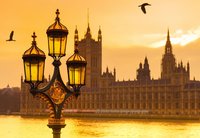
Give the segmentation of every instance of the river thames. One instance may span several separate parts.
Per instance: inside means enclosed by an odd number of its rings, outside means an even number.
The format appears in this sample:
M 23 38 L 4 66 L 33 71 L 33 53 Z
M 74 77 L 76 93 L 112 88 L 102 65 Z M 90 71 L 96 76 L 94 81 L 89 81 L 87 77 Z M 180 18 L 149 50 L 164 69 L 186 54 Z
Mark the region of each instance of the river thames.
M 62 128 L 61 138 L 200 138 L 200 121 L 176 120 L 141 120 L 133 119 L 111 118 L 74 118 L 70 117 L 65 120 L 67 125 L 63 130 Z M 29 117 L 23 118 L 19 116 L 0 116 L 0 138 L 52 138 L 52 130 L 47 127 L 47 118 L 38 117 L 36 118 Z

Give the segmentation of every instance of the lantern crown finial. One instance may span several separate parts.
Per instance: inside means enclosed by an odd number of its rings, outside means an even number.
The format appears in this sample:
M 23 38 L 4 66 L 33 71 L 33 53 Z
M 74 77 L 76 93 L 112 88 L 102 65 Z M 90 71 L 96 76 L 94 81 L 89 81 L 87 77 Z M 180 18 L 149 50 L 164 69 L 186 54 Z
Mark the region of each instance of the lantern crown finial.
M 56 11 L 57 18 L 60 13 L 58 8 Z
M 49 26 L 47 30 L 47 34 L 48 34 L 52 31 L 57 31 L 55 30 L 59 31 L 58 30 L 61 32 L 65 33 L 67 36 L 68 32 L 68 30 L 62 23 L 61 25 L 59 15 L 60 13 L 58 8 L 56 11 L 56 15 L 55 22 L 51 25 Z
M 35 40 L 37 36 L 36 37 L 35 32 L 34 31 L 32 37 L 33 39 L 34 42 Z
M 35 40 L 37 36 L 36 37 L 35 32 L 33 32 L 32 39 L 33 37 L 32 46 L 36 46 L 36 40 Z
M 69 63 L 73 63 L 80 62 L 85 64 L 86 62 L 86 60 L 80 55 L 79 54 L 78 48 L 76 47 L 74 51 L 74 54 L 70 57 L 68 58 L 67 62 Z
M 56 16 L 56 21 L 60 22 L 58 21 L 60 21 L 59 15 L 60 13 L 58 8 L 56 11 L 57 18 Z
M 29 56 L 27 57 L 31 56 L 34 56 L 45 57 L 45 53 L 40 49 L 37 47 L 36 40 L 35 40 L 37 36 L 36 37 L 35 32 L 33 32 L 32 39 L 33 37 L 32 45 L 29 49 L 25 51 L 23 56 L 25 57 Z

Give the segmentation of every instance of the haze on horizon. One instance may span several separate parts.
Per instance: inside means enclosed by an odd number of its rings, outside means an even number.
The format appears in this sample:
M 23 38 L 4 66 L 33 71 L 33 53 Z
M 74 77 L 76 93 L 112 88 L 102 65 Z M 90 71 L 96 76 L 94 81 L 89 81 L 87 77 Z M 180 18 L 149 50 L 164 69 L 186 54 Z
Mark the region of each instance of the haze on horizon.
M 115 67 L 117 71 L 117 79 L 122 80 L 134 80 L 136 77 L 136 70 L 138 67 L 139 63 L 144 61 L 145 55 L 148 58 L 151 71 L 151 76 L 155 79 L 160 77 L 160 71 L 162 54 L 164 53 L 164 48 L 168 27 L 170 31 L 171 40 L 173 47 L 173 51 L 178 63 L 182 60 L 185 65 L 189 60 L 191 69 L 191 80 L 195 75 L 195 78 L 200 80 L 200 76 L 199 72 L 200 66 L 198 63 L 200 59 L 200 39 L 200 8 L 199 10 L 200 0 L 195 0 L 191 1 L 187 0 L 161 0 L 152 0 L 148 2 L 152 4 L 152 7 L 148 7 L 148 11 L 145 16 L 138 7 L 144 1 L 126 0 L 128 1 L 120 0 L 116 1 L 112 0 L 108 1 L 103 0 L 99 1 L 89 0 L 78 0 L 74 1 L 58 0 L 45 0 L 41 1 L 37 0 L 32 1 L 22 0 L 14 1 L 8 0 L 2 0 L 0 7 L 1 18 L 0 29 L 0 64 L 1 62 L 0 73 L 1 78 L 0 83 L 0 88 L 5 87 L 9 84 L 12 86 L 20 86 L 20 76 L 24 74 L 23 70 L 22 57 L 23 52 L 31 46 L 32 37 L 31 36 L 34 30 L 37 36 L 36 40 L 39 47 L 45 52 L 47 57 L 45 71 L 46 76 L 52 74 L 53 66 L 51 65 L 52 59 L 48 56 L 47 45 L 46 28 L 54 22 L 56 9 L 59 8 L 61 21 L 67 27 L 69 31 L 67 48 L 66 52 L 67 56 L 62 59 L 62 65 L 61 70 L 64 81 L 66 81 L 67 75 L 65 62 L 69 56 L 73 53 L 73 41 L 75 26 L 77 26 L 79 33 L 79 39 L 83 38 L 87 27 L 87 10 L 89 7 L 89 23 L 93 38 L 97 40 L 97 33 L 100 25 L 102 30 L 103 42 L 103 65 L 102 70 L 105 71 L 107 65 L 111 71 Z M 8 39 L 11 30 L 15 30 L 14 38 L 17 42 L 7 42 L 4 40 Z

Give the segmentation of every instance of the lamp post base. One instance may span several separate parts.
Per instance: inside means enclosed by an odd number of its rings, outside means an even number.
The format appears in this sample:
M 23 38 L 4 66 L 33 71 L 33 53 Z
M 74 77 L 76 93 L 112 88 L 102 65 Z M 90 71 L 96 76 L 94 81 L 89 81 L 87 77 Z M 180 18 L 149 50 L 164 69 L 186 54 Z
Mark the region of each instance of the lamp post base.
M 53 118 L 49 119 L 49 124 L 47 126 L 53 130 L 53 131 L 52 135 L 53 133 L 53 138 L 60 138 L 61 130 L 63 128 L 67 125 L 64 123 L 64 119 L 51 119 Z

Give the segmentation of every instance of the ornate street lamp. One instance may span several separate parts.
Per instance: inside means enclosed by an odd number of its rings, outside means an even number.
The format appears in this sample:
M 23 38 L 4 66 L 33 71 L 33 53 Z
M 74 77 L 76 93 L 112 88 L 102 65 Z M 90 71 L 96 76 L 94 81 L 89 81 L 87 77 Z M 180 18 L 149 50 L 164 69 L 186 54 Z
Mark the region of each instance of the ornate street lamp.
M 60 23 L 60 21 L 59 14 L 60 14 L 58 9 L 57 8 L 56 14 L 57 16 L 55 20 L 55 23 L 50 26 L 49 27 L 47 30 L 48 42 L 49 56 L 53 57 L 54 59 L 58 60 L 62 57 L 65 56 L 66 47 L 68 31 L 66 27 Z
M 30 84 L 34 89 L 35 85 L 37 87 L 42 81 L 43 83 L 44 77 L 44 71 L 45 61 L 46 57 L 44 52 L 38 48 L 35 40 L 36 36 L 34 32 L 33 34 L 33 38 L 32 45 L 29 49 L 24 52 L 23 58 L 24 62 L 25 78 L 25 82 Z
M 66 47 L 68 31 L 66 27 L 60 23 L 59 10 L 57 10 L 56 13 L 57 16 L 55 20 L 55 23 L 50 26 L 47 30 L 48 44 L 49 52 L 49 56 L 53 57 L 54 61 L 53 60 L 54 71 L 53 75 L 51 79 L 47 85 L 42 88 L 40 87 L 38 88 L 39 84 L 44 81 L 44 76 L 45 56 L 44 52 L 37 47 L 35 39 L 36 37 L 35 33 L 33 33 L 33 40 L 32 45 L 29 49 L 24 52 L 23 57 L 24 64 L 25 82 L 30 84 L 30 92 L 35 96 L 39 97 L 47 102 L 48 109 L 50 110 L 50 116 L 48 120 L 48 127 L 53 129 L 53 138 L 60 138 L 60 134 L 61 128 L 65 128 L 65 121 L 62 117 L 62 110 L 65 102 L 73 96 L 77 98 L 80 93 L 80 88 L 85 85 L 86 69 L 86 62 L 83 57 L 79 55 L 77 47 L 77 42 L 75 45 L 75 49 L 74 53 L 66 62 L 67 66 L 68 78 L 68 86 L 65 85 L 61 78 L 59 67 L 61 65 L 60 58 L 65 56 Z
M 76 93 L 75 94 L 76 97 L 78 97 L 80 89 L 80 87 L 85 85 L 86 66 L 86 64 L 87 64 L 85 59 L 81 56 L 79 54 L 77 47 L 78 46 L 76 42 L 75 45 L 75 47 L 74 54 L 70 57 L 69 58 L 66 62 L 67 66 L 68 78 L 68 85 L 70 85 L 74 89 Z

